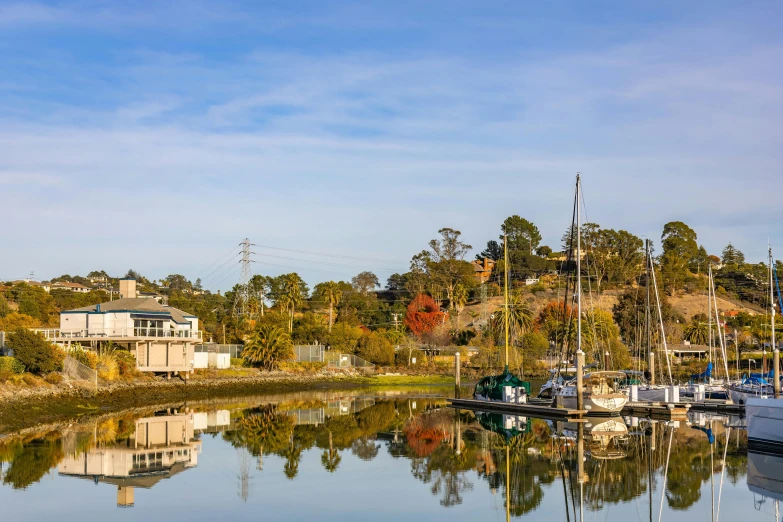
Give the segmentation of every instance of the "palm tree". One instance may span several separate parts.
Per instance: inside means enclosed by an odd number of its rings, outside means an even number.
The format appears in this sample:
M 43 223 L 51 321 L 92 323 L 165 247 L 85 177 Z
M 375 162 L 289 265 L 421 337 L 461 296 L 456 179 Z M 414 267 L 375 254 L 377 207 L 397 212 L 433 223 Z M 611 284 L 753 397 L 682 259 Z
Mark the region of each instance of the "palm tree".
M 333 443 L 332 433 L 330 429 L 329 434 L 329 448 L 324 450 L 321 459 L 322 464 L 328 472 L 333 473 L 338 467 L 341 461 L 341 457 L 338 451 L 333 448 Z
M 329 325 L 328 329 L 331 333 L 333 324 L 333 313 L 334 307 L 338 306 L 342 297 L 342 291 L 339 284 L 334 281 L 328 281 L 317 286 L 318 296 L 324 299 L 329 304 Z
M 453 304 L 457 311 L 456 320 L 456 324 L 458 330 L 459 328 L 459 323 L 460 315 L 466 304 L 469 296 L 468 291 L 466 287 L 459 282 L 455 287 L 453 293 Z
M 706 345 L 708 341 L 709 331 L 707 324 L 699 321 L 694 321 L 685 327 L 684 332 L 684 336 L 691 344 Z
M 530 330 L 533 322 L 533 313 L 521 293 L 515 291 L 509 303 L 508 315 L 509 333 L 509 341 L 513 343 Z M 501 339 L 504 337 L 505 317 L 506 310 L 502 308 L 494 312 L 491 327 L 496 339 Z
M 286 308 L 290 307 L 289 328 L 289 333 L 291 333 L 293 328 L 293 320 L 296 307 L 302 304 L 303 298 L 303 293 L 302 288 L 304 281 L 295 273 L 291 273 L 283 276 L 283 294 L 280 299 L 286 303 Z
M 243 353 L 244 358 L 252 364 L 263 368 L 269 370 L 275 369 L 281 361 L 293 358 L 293 343 L 289 334 L 278 327 L 266 324 L 260 326 L 253 330 L 245 342 Z

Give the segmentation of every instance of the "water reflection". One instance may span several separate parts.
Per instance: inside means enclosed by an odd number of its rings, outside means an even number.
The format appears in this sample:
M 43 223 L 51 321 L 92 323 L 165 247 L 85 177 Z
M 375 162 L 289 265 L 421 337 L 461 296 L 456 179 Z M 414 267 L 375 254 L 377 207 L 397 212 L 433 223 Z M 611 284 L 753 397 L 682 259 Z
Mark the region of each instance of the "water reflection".
M 117 505 L 125 507 L 134 506 L 135 488 L 152 488 L 160 481 L 197 466 L 197 456 L 201 448 L 201 442 L 195 439 L 195 414 L 170 414 L 136 420 L 134 429 L 125 440 L 86 451 L 80 455 L 65 457 L 58 465 L 58 475 L 85 479 L 115 485 L 117 489 Z M 204 426 L 208 426 L 208 413 L 198 414 L 204 418 Z
M 390 502 L 402 509 L 397 499 L 416 496 L 420 490 L 431 496 L 430 504 L 416 507 L 419 511 L 434 508 L 486 514 L 487 503 L 510 519 L 534 512 L 580 521 L 590 513 L 612 512 L 651 520 L 697 509 L 719 519 L 721 512 L 751 510 L 753 502 L 726 504 L 726 493 L 771 497 L 783 480 L 769 471 L 783 470 L 780 458 L 749 456 L 741 419 L 693 414 L 688 422 L 661 422 L 631 418 L 587 418 L 580 422 L 555 422 L 536 418 L 451 410 L 441 397 L 333 397 L 299 394 L 295 398 L 240 400 L 235 404 L 186 406 L 156 411 L 139 411 L 13 434 L 0 439 L 0 475 L 5 488 L 0 488 L 0 499 L 23 499 L 30 515 L 40 514 L 34 500 L 42 480 L 57 490 L 80 491 L 78 481 L 96 483 L 112 501 L 112 505 L 147 509 L 162 483 L 185 485 L 229 477 L 236 487 L 232 505 L 275 501 L 260 493 L 258 482 L 288 484 L 318 476 L 320 486 L 334 480 L 335 487 L 356 483 L 356 473 L 364 469 L 361 481 L 388 493 Z M 275 490 L 290 502 L 297 502 L 297 486 Z M 12 491 L 28 489 L 35 495 L 14 498 Z M 176 500 L 160 497 L 156 505 Z M 141 501 L 138 490 L 150 491 Z M 748 490 L 743 481 L 748 468 Z

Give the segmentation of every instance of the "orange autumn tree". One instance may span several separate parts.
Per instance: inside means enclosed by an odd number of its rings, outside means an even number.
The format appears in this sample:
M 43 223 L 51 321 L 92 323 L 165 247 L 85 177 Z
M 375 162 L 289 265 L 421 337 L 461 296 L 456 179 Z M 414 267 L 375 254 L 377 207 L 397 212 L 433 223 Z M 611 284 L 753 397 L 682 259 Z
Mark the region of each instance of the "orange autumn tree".
M 443 324 L 447 315 L 440 311 L 439 307 L 433 298 L 425 294 L 418 294 L 411 302 L 408 306 L 404 320 L 404 324 L 409 328 L 411 332 L 418 336 L 432 331 L 439 325 Z

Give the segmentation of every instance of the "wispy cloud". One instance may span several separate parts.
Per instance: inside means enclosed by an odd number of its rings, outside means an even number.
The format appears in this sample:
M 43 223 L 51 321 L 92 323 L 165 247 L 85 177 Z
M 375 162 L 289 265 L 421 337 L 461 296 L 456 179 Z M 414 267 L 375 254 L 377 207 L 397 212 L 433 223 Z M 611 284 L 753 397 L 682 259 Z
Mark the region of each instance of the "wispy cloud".
M 93 253 L 95 262 L 117 271 L 129 268 L 170 271 L 203 266 L 201 256 L 228 240 L 249 236 L 282 246 L 305 242 L 312 248 L 396 259 L 420 250 L 440 226 L 458 227 L 476 248 L 497 234 L 498 224 L 510 213 L 522 214 L 539 224 L 548 243 L 555 245 L 567 223 L 572 175 L 584 171 L 590 220 L 655 238 L 664 222 L 677 218 L 693 223 L 710 252 L 730 239 L 753 255 L 756 243 L 783 231 L 783 210 L 768 202 L 780 165 L 781 73 L 769 65 L 780 61 L 783 45 L 779 38 L 753 38 L 743 27 L 719 16 L 702 25 L 680 24 L 587 48 L 578 44 L 495 54 L 467 48 L 409 47 L 405 32 L 428 24 L 420 18 L 400 25 L 397 48 L 375 39 L 373 48 L 341 48 L 332 33 L 317 33 L 324 48 L 303 40 L 287 41 L 253 37 L 249 43 L 219 49 L 176 39 L 201 35 L 191 27 L 226 23 L 246 6 L 195 4 L 177 38 L 126 42 L 108 39 L 109 47 L 94 54 L 67 49 L 33 67 L 34 57 L 12 59 L 3 81 L 14 95 L 0 98 L 0 177 L 6 212 L 29 214 L 24 230 L 13 230 L 8 240 L 20 254 L 0 261 L 0 273 L 26 271 L 42 257 L 26 238 L 50 233 L 52 221 L 85 220 L 84 206 L 101 219 L 90 220 L 90 240 L 104 245 Z M 124 6 L 84 13 L 91 4 L 21 6 L 0 8 L 0 26 L 79 24 L 98 35 L 124 18 L 160 38 L 159 29 L 177 18 L 155 9 L 178 9 L 170 5 L 142 10 Z M 340 27 L 340 18 L 316 9 L 303 16 L 269 13 L 262 23 Z M 364 31 L 376 17 L 349 9 L 354 17 L 343 23 L 353 31 Z M 476 31 L 500 31 L 503 26 L 482 20 L 470 26 Z M 166 254 L 150 261 L 143 244 L 153 245 Z M 171 229 L 160 223 L 182 223 L 173 249 Z M 69 238 L 61 237 L 61 247 L 68 252 Z M 129 253 L 128 243 L 141 245 Z

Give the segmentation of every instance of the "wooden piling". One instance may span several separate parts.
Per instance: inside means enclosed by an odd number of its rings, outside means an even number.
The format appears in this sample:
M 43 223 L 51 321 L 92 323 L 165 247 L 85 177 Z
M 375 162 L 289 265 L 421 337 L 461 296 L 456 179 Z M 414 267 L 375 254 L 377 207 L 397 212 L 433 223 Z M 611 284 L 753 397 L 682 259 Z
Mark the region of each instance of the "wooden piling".
M 649 371 L 651 375 L 650 382 L 650 384 L 654 385 L 655 383 L 655 362 L 654 351 L 650 351 L 649 356 Z
M 776 348 L 773 352 L 773 368 L 774 390 L 774 396 L 777 400 L 781 395 L 780 368 L 780 362 L 779 349 Z
M 583 389 L 583 378 L 584 356 L 584 351 L 578 350 L 576 356 L 576 386 L 577 410 L 584 410 Z
M 460 371 L 460 353 L 456 351 L 455 356 L 455 394 L 458 399 L 460 396 L 460 388 L 461 384 Z

